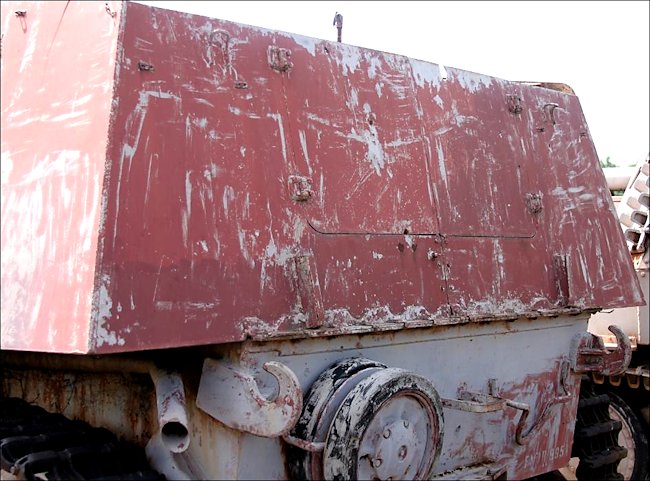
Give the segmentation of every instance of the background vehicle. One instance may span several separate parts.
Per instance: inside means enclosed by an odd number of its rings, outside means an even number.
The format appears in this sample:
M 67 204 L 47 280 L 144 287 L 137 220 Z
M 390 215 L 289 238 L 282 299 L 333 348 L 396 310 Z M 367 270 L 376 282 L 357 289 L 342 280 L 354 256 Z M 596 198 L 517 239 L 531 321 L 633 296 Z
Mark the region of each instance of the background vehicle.
M 577 97 L 565 85 L 517 83 L 385 53 L 130 3 L 2 3 L 2 380 L 4 425 L 2 468 L 18 476 L 156 478 L 135 449 L 125 448 L 112 435 L 144 448 L 151 467 L 171 479 L 394 479 L 525 478 L 557 470 L 570 459 L 582 373 L 622 373 L 632 351 L 625 333 L 613 328 L 619 344 L 611 353 L 587 329 L 588 317 L 597 310 L 642 305 L 643 299 Z M 582 470 L 593 475 L 613 472 L 626 451 L 607 444 L 607 464 Z M 25 401 L 65 416 L 49 415 L 25 405 Z M 615 428 L 598 423 L 585 426 L 592 431 Z
M 628 456 L 619 464 L 619 472 L 623 474 L 625 479 L 648 479 L 648 434 L 650 402 L 650 346 L 649 326 L 650 320 L 647 303 L 641 306 L 605 311 L 593 315 L 589 324 L 589 331 L 603 337 L 606 345 L 613 341 L 606 327 L 611 324 L 619 326 L 630 338 L 633 349 L 631 363 L 626 372 L 612 377 L 591 373 L 597 392 L 606 392 L 610 397 L 612 418 L 624 423 L 618 442 L 628 450 Z M 639 278 L 645 299 L 649 299 L 648 288 L 649 284 L 648 211 L 648 179 L 650 172 L 650 158 L 645 159 L 634 168 L 622 169 L 604 169 L 610 191 L 617 192 L 624 190 L 623 195 L 614 195 L 614 200 L 635 269 Z

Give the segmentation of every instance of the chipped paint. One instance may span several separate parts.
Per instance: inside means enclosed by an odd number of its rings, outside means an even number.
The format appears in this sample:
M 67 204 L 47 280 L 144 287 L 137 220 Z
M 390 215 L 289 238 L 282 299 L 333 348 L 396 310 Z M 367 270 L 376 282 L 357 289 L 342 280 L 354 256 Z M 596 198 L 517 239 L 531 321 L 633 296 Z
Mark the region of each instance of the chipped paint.
M 328 366 L 344 358 L 361 356 L 420 372 L 447 399 L 463 401 L 461 393 L 489 393 L 511 402 L 497 413 L 471 417 L 446 409 L 447 428 L 436 468 L 437 474 L 483 465 L 512 479 L 534 476 L 567 461 L 577 400 L 577 376 L 562 377 L 562 365 L 574 335 L 584 331 L 590 310 L 632 304 L 640 300 L 620 229 L 613 217 L 593 146 L 588 138 L 576 141 L 586 125 L 575 96 L 387 54 L 127 3 L 116 25 L 97 4 L 70 3 L 73 24 L 94 42 L 79 42 L 73 55 L 98 66 L 77 72 L 55 70 L 71 52 L 52 51 L 50 79 L 55 90 L 43 90 L 19 69 L 33 70 L 44 61 L 42 32 L 56 25 L 57 15 L 43 15 L 39 31 L 29 24 L 37 49 L 3 57 L 2 81 L 14 102 L 2 114 L 2 349 L 40 351 L 110 353 L 206 344 L 214 355 L 198 384 L 175 380 L 171 395 L 189 389 L 179 406 L 187 435 L 177 446 L 197 466 L 227 470 L 228 477 L 286 476 L 284 443 L 259 437 L 286 435 L 300 416 L 302 395 Z M 257 59 L 271 45 L 292 50 L 292 71 L 279 72 Z M 314 194 L 297 201 L 288 189 L 290 176 L 305 178 Z M 515 89 L 527 114 L 514 118 L 505 101 Z M 338 454 L 323 464 L 341 473 L 350 467 Z M 541 210 L 530 213 L 525 200 L 529 194 L 541 198 Z M 206 350 L 187 350 L 187 366 L 202 360 Z M 463 371 L 435 368 L 461 356 Z M 337 418 L 332 432 L 343 433 L 350 424 Z M 358 420 L 365 397 L 347 411 Z M 13 44 L 7 51 L 24 52 L 17 39 L 2 37 Z M 136 65 L 144 58 L 156 68 L 141 72 Z M 515 362 L 522 346 L 526 347 L 527 363 Z M 396 393 L 376 382 L 371 388 L 391 395 Z M 530 407 L 529 425 L 517 409 Z M 168 421 L 161 401 L 159 427 Z M 272 463 L 247 463 L 255 455 Z M 221 465 L 224 444 L 231 459 Z
M 336 46 L 340 57 L 336 56 L 336 61 L 342 71 L 342 76 L 349 76 L 359 69 L 362 57 L 362 53 L 361 48 L 345 44 L 337 44 Z
M 430 63 L 412 59 L 409 59 L 410 64 L 416 84 L 420 87 L 425 87 L 425 82 L 430 89 L 431 87 L 435 88 L 439 87 L 441 78 L 444 78 L 443 73 L 444 67 L 435 65 Z
M 267 116 L 277 121 L 278 127 L 278 131 L 280 138 L 282 153 L 283 158 L 286 163 L 287 161 L 287 148 L 282 117 L 279 113 L 274 113 L 276 114 L 269 113 Z
M 590 139 L 579 136 L 586 126 L 575 96 L 384 53 L 126 3 L 129 14 L 113 26 L 104 26 L 106 11 L 97 23 L 106 42 L 81 88 L 38 93 L 43 103 L 15 103 L 3 111 L 3 293 L 25 301 L 15 307 L 3 302 L 3 338 L 14 339 L 26 328 L 25 341 L 39 327 L 51 348 L 66 351 L 62 336 L 98 352 L 239 341 L 251 336 L 318 337 L 345 333 L 393 331 L 562 311 L 551 256 L 567 253 L 570 303 L 578 310 L 637 302 L 640 298 L 622 284 L 632 282 L 624 248 L 609 240 L 619 227 L 603 215 L 607 201 Z M 44 287 L 41 275 L 49 265 L 72 286 L 75 275 L 85 276 L 85 288 L 71 290 L 69 306 L 58 310 L 52 287 Z M 62 131 L 46 139 L 42 151 L 34 152 L 34 129 L 40 126 L 83 129 L 93 142 L 66 145 Z M 279 72 L 255 60 L 271 46 L 291 50 L 292 71 Z M 296 201 L 290 189 L 289 177 L 306 177 L 312 195 Z M 309 280 L 297 287 L 292 272 L 296 258 L 310 259 Z M 24 84 L 27 76 L 17 76 L 9 96 L 19 99 L 44 87 Z M 526 113 L 514 119 L 505 100 L 516 90 Z M 23 55 L 10 62 L 3 56 L 3 93 L 10 71 L 18 74 Z M 41 316 L 45 312 L 76 316 L 72 329 Z M 533 216 L 525 206 L 527 194 L 541 193 L 542 209 Z M 303 307 L 322 304 L 322 326 L 315 326 Z M 9 226 L 22 232 L 13 243 L 11 259 L 4 254 Z M 6 312 L 26 321 L 5 327 Z M 141 60 L 155 66 L 151 71 L 137 70 Z M 105 123 L 97 124 L 94 112 L 104 112 Z M 551 124 L 545 105 L 556 106 Z M 115 68 L 106 60 L 115 51 Z M 98 310 L 90 316 L 90 298 Z M 106 90 L 107 79 L 115 79 L 115 85 Z M 37 47 L 30 65 L 42 54 Z
M 108 324 L 112 316 L 113 303 L 110 294 L 109 288 L 110 284 L 110 280 L 105 277 L 102 281 L 98 292 L 97 311 L 97 322 L 94 335 L 95 335 L 94 341 L 99 348 L 105 344 L 109 346 L 124 346 L 125 340 L 115 332 L 108 329 Z
M 491 87 L 491 85 L 497 81 L 491 77 L 457 69 L 450 69 L 451 75 L 447 76 L 449 80 L 454 80 L 470 93 L 476 93 L 478 90 Z

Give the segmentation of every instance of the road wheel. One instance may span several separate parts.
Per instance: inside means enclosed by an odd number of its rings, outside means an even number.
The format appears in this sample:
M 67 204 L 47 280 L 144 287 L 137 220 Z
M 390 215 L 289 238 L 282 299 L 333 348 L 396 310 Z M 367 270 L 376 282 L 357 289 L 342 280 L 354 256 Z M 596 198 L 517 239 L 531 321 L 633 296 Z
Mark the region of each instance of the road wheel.
M 418 375 L 396 368 L 388 368 L 375 372 L 361 381 L 351 390 L 342 403 L 330 427 L 323 456 L 324 479 L 344 480 L 363 479 L 429 479 L 441 449 L 443 434 L 442 406 L 438 394 L 430 381 Z
M 297 438 L 324 446 L 322 450 L 307 451 L 290 445 L 286 446 L 291 478 L 312 480 L 331 479 L 429 479 L 440 453 L 443 435 L 442 405 L 438 394 L 430 381 L 413 373 L 366 359 L 354 358 L 340 361 L 323 372 L 312 386 L 305 400 L 302 416 L 291 434 Z
M 349 358 L 337 362 L 321 373 L 310 389 L 305 398 L 303 412 L 291 434 L 296 437 L 311 442 L 325 442 L 330 425 L 343 399 L 358 382 L 373 373 L 388 368 L 384 364 L 364 358 Z M 321 452 L 309 452 L 287 444 L 287 450 L 291 479 L 300 480 L 324 480 L 322 467 L 323 461 Z

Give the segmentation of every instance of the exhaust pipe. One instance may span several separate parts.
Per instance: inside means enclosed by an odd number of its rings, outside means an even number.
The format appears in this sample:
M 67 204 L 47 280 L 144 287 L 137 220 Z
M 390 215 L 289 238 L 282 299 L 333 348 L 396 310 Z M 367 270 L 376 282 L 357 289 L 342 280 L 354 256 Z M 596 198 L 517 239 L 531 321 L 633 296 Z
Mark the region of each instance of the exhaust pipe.
M 190 441 L 188 426 L 188 419 L 183 382 L 181 376 L 176 372 L 168 371 L 154 368 L 149 371 L 155 386 L 160 439 L 165 447 L 172 453 L 182 453 L 188 449 Z

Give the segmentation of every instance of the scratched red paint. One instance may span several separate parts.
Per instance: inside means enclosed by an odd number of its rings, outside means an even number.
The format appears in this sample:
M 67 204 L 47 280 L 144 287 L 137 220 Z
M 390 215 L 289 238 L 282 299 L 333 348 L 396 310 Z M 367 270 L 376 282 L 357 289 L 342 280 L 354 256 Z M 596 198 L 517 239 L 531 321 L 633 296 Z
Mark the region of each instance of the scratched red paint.
M 108 122 L 112 106 L 112 93 L 120 15 L 110 16 L 103 2 L 1 2 L 2 31 L 1 126 L 2 172 L 2 301 L 2 348 L 53 352 L 88 352 L 89 336 L 99 230 L 99 213 L 106 156 Z M 117 3 L 107 2 L 116 9 Z M 24 16 L 15 15 L 24 10 Z
M 102 3 L 25 5 L 27 17 L 15 17 L 16 6 L 3 3 L 2 138 L 2 348 L 62 352 L 113 352 L 239 341 L 252 332 L 300 336 L 343 333 L 360 324 L 374 324 L 380 330 L 414 317 L 442 324 L 574 307 L 579 310 L 637 305 L 643 302 L 577 97 L 570 94 L 507 81 L 384 53 L 134 4 L 110 4 L 111 14 Z M 293 200 L 292 175 L 306 179 L 312 192 L 308 200 Z M 298 257 L 306 257 L 312 286 L 295 281 Z M 566 256 L 566 280 L 553 269 L 554 256 Z M 71 118 L 76 104 L 91 94 L 83 115 Z M 529 196 L 541 196 L 541 213 L 530 207 Z M 512 112 L 511 96 L 521 97 L 521 113 Z M 277 57 L 280 48 L 292 51 L 289 59 Z M 566 300 L 557 285 L 567 281 Z

